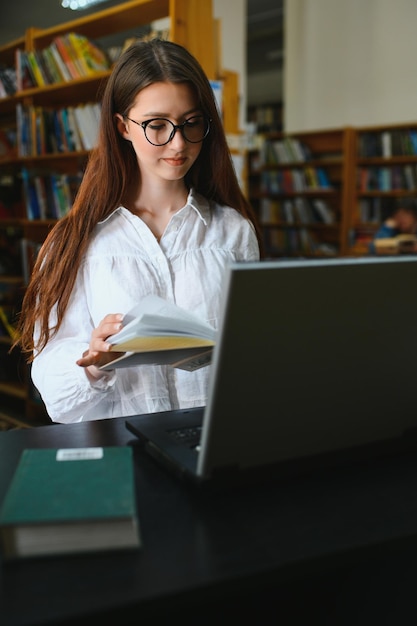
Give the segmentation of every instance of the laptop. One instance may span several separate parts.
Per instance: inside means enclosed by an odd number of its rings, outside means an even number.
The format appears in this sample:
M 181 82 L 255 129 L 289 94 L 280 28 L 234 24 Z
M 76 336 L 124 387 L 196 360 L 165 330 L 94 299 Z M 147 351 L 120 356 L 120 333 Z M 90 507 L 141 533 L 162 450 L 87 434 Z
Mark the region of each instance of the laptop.
M 417 324 L 417 256 L 342 258 L 323 260 L 281 260 L 234 263 L 228 268 L 223 287 L 221 322 L 212 358 L 207 405 L 203 407 L 127 417 L 126 425 L 152 456 L 181 475 L 201 483 L 217 479 L 247 477 L 256 471 L 287 467 L 291 471 L 376 451 L 388 451 L 412 444 L 416 438 Z

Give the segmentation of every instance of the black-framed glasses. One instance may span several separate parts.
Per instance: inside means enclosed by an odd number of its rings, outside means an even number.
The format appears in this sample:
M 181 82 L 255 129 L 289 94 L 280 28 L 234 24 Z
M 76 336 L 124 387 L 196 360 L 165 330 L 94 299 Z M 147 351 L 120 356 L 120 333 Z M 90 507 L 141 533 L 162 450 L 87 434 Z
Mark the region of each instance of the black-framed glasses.
M 189 118 L 180 124 L 176 125 L 168 119 L 164 118 L 155 118 L 142 122 L 138 122 L 126 116 L 127 119 L 143 128 L 145 136 L 148 142 L 155 146 L 162 146 L 168 144 L 174 137 L 177 130 L 179 130 L 186 141 L 192 143 L 201 143 L 210 131 L 210 119 L 203 115 L 197 115 Z

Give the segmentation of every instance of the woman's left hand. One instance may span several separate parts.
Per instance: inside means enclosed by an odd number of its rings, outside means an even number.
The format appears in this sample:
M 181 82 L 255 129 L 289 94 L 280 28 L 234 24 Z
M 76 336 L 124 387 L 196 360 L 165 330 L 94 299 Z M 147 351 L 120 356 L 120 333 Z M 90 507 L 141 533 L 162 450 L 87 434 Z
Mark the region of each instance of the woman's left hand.
M 123 314 L 108 314 L 93 331 L 90 342 L 89 349 L 83 353 L 82 357 L 76 361 L 77 365 L 87 368 L 95 365 L 94 369 L 90 373 L 94 376 L 98 367 L 110 362 L 119 356 L 124 353 L 110 352 L 111 347 L 111 343 L 107 342 L 108 338 L 120 331 L 123 325 L 122 322 L 123 318 Z

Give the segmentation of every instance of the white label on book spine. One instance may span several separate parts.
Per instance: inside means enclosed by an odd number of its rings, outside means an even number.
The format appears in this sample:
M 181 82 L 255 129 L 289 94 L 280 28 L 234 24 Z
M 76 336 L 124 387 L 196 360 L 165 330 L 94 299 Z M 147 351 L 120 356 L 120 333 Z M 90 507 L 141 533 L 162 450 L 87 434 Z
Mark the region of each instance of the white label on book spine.
M 103 458 L 103 447 L 91 447 L 87 448 L 77 448 L 61 449 L 57 450 L 56 461 L 71 461 L 73 460 L 77 461 L 82 460 L 95 460 Z

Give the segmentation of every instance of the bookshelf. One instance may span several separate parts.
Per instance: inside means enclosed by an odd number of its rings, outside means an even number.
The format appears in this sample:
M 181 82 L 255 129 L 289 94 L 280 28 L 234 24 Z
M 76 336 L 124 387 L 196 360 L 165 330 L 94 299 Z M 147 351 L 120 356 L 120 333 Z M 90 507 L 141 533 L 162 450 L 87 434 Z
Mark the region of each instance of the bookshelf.
M 355 255 L 368 254 L 368 246 L 375 232 L 386 218 L 399 198 L 410 197 L 417 198 L 417 122 L 404 124 L 355 128 L 355 137 L 353 158 L 354 162 L 355 180 L 352 197 L 352 210 L 349 217 L 349 226 L 352 236 L 352 244 L 348 253 Z
M 349 215 L 354 178 L 353 159 L 354 132 L 350 127 L 326 130 L 287 134 L 283 133 L 266 133 L 263 137 L 261 148 L 248 151 L 248 180 L 249 198 L 257 213 L 264 234 L 266 254 L 272 257 L 326 257 L 346 255 L 348 248 L 349 230 Z
M 47 112 L 56 111 L 98 102 L 101 89 L 111 72 L 111 66 L 80 77 L 26 86 L 12 94 L 7 94 L 0 98 L 0 238 L 8 240 L 12 232 L 17 233 L 18 245 L 31 255 L 42 242 L 51 226 L 60 217 L 49 210 L 35 214 L 29 212 L 24 182 L 26 174 L 31 183 L 38 177 L 44 185 L 52 174 L 72 178 L 82 175 L 89 153 L 88 147 L 44 150 L 37 149 L 36 116 L 43 119 Z M 147 27 L 156 21 L 169 19 L 169 38 L 187 48 L 199 61 L 210 79 L 215 80 L 218 63 L 215 47 L 216 36 L 211 0 L 132 0 L 113 7 L 45 29 L 31 27 L 19 38 L 0 47 L 0 65 L 14 69 L 19 50 L 36 54 L 48 49 L 58 37 L 63 37 L 72 32 L 77 33 L 100 45 L 101 41 L 119 36 L 122 44 L 126 34 Z M 43 419 L 48 422 L 45 410 L 30 382 L 29 372 L 20 355 L 9 353 L 11 340 L 4 332 L 0 337 L 0 400 L 11 417 L 25 418 L 30 424 Z M 22 266 L 21 253 L 16 258 L 16 274 L 13 281 L 7 273 L 0 274 L 0 294 L 9 293 L 8 312 L 11 320 L 18 310 L 29 268 Z M 34 124 L 28 123 L 32 142 L 26 152 L 18 142 L 22 137 L 17 128 L 19 111 L 30 116 Z

